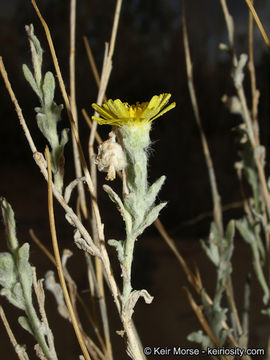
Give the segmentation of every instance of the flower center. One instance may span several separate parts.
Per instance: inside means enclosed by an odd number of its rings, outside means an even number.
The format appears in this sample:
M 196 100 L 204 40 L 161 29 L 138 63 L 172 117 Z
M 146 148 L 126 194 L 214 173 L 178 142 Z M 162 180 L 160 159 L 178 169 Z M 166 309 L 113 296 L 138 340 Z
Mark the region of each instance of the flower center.
M 129 113 L 129 117 L 134 118 L 141 118 L 142 114 L 147 107 L 148 103 L 149 102 L 139 103 L 137 101 L 136 105 L 130 105 L 126 103 L 125 104 L 126 108 L 127 107 Z

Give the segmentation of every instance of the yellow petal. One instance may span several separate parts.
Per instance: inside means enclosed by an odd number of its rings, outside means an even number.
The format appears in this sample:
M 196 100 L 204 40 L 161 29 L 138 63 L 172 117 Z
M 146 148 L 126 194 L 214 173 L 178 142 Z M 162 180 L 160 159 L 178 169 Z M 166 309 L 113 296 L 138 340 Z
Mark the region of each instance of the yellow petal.
M 128 116 L 128 112 L 124 104 L 118 99 L 114 101 L 110 99 L 106 104 L 111 112 L 116 116 L 119 118 L 129 117 Z
M 113 116 L 109 111 L 104 109 L 104 107 L 102 107 L 96 104 L 92 104 L 92 106 L 98 113 L 106 118 L 110 118 L 109 119 L 113 118 Z
M 153 118 L 150 120 L 152 121 L 161 116 L 167 112 L 172 109 L 176 106 L 176 103 L 174 102 L 172 103 L 164 109 L 158 114 Z
M 158 114 L 158 113 L 161 109 L 168 101 L 171 95 L 169 94 L 160 94 L 159 96 L 157 95 L 153 96 L 150 101 L 147 107 L 143 113 L 143 117 L 150 120 L 153 117 Z

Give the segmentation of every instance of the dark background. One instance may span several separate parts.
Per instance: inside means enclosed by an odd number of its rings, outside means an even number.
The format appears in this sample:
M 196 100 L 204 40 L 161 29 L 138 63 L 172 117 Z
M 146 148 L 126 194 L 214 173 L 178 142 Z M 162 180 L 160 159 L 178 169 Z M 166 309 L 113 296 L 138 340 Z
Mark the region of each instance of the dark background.
M 187 221 L 202 213 L 211 211 L 211 197 L 207 171 L 203 155 L 198 131 L 194 120 L 187 87 L 181 25 L 181 1 L 171 0 L 132 0 L 123 2 L 111 77 L 106 96 L 129 102 L 147 101 L 155 94 L 170 92 L 177 104 L 176 108 L 154 122 L 151 135 L 153 142 L 149 170 L 149 182 L 164 174 L 168 177 L 158 198 L 169 201 L 160 218 L 188 261 L 197 261 L 206 280 L 205 285 L 210 292 L 214 287 L 214 269 L 204 255 L 197 240 L 208 235 L 211 217 L 207 217 L 191 226 L 184 225 Z M 218 185 L 223 204 L 229 204 L 241 200 L 238 184 L 233 165 L 237 158 L 238 147 L 236 134 L 230 130 L 240 122 L 239 118 L 228 113 L 220 99 L 224 93 L 234 95 L 230 73 L 230 58 L 218 49 L 219 42 L 227 42 L 227 34 L 220 3 L 214 0 L 202 1 L 191 0 L 186 2 L 186 12 L 196 88 L 201 115 L 214 163 Z M 134 288 L 147 288 L 156 299 L 150 307 L 138 302 L 135 319 L 144 345 L 162 345 L 195 346 L 186 341 L 186 336 L 199 326 L 181 289 L 186 280 L 175 258 L 152 226 L 137 245 L 134 267 Z M 31 226 L 49 247 L 50 241 L 47 211 L 47 191 L 46 184 L 35 164 L 10 100 L 2 81 L 0 81 L 1 101 L 0 111 L 1 131 L 0 151 L 1 157 L 0 196 L 5 196 L 12 205 L 16 214 L 18 235 L 21 242 L 30 241 L 28 230 Z M 34 107 L 38 105 L 38 100 L 24 79 L 21 68 L 23 62 L 31 67 L 31 55 L 23 25 L 33 23 L 44 50 L 44 71 L 54 71 L 45 36 L 30 1 L 18 0 L 0 0 L 0 48 L 12 85 L 39 150 L 43 151 L 45 142 L 36 125 Z M 115 2 L 106 0 L 80 0 L 77 7 L 77 96 L 78 110 L 85 107 L 91 115 L 90 104 L 96 100 L 97 88 L 86 55 L 82 39 L 83 34 L 88 37 L 100 72 L 105 44 L 110 38 Z M 69 1 L 46 0 L 39 3 L 40 9 L 51 30 L 62 72 L 68 89 L 69 53 Z M 261 93 L 260 114 L 261 141 L 269 149 L 269 55 L 257 30 L 255 30 L 255 53 L 258 87 Z M 72 230 L 66 224 L 62 210 L 56 204 L 58 236 L 61 246 L 70 248 L 75 252 L 69 266 L 80 290 L 87 302 L 85 265 L 81 260 L 81 254 L 72 244 Z M 55 306 L 51 296 L 47 295 L 50 320 L 53 324 L 59 358 L 68 359 L 78 358 L 79 351 L 71 327 L 52 310 Z M 248 12 L 244 1 L 231 1 L 227 3 L 236 22 L 235 26 L 237 53 L 247 52 Z M 99 193 L 103 221 L 107 238 L 123 236 L 123 225 L 114 207 L 100 188 Z M 241 308 L 243 284 L 250 258 L 249 251 L 242 242 L 237 240 L 234 262 L 237 300 Z M 31 263 L 37 267 L 39 278 L 52 266 L 33 243 L 31 249 Z M 1 299 L 20 343 L 26 343 L 31 347 L 31 338 L 16 325 L 17 312 Z M 270 4 L 266 1 L 259 1 L 258 6 L 259 14 L 266 28 L 270 29 Z M 7 350 L 9 360 L 16 357 L 1 325 L 0 330 L 0 347 Z M 252 341 L 258 346 L 263 330 L 262 319 L 258 316 L 252 331 Z M 112 332 L 119 330 L 121 326 L 108 293 Z M 79 122 L 82 143 L 87 154 L 88 128 L 81 115 Z M 117 335 L 112 335 L 118 360 L 125 359 L 123 344 Z M 239 218 L 243 211 L 239 208 L 224 212 L 225 223 L 231 218 Z M 66 170 L 66 184 L 74 178 L 74 172 L 69 165 Z M 66 146 L 66 164 L 72 163 L 71 145 Z M 5 250 L 3 223 L 0 223 L 1 236 L 0 249 Z M 99 127 L 103 139 L 109 131 L 108 127 Z M 67 116 L 63 110 L 63 127 L 69 127 Z M 56 96 L 56 103 L 63 103 L 58 89 Z M 249 100 L 249 81 L 247 76 L 245 83 Z M 100 174 L 100 183 L 104 182 L 104 174 Z M 114 263 L 115 255 L 111 250 L 111 255 Z M 113 187 L 118 189 L 117 180 Z

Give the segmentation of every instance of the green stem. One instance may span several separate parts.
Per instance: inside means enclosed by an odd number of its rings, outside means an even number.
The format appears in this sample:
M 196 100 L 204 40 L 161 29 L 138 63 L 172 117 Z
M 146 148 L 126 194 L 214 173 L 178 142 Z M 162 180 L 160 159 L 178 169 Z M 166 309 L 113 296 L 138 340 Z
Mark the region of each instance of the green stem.
M 136 239 L 132 236 L 128 236 L 125 243 L 124 248 L 124 260 L 122 265 L 123 285 L 122 300 L 123 304 L 123 308 L 125 308 L 126 303 L 130 295 L 132 290 L 131 279 L 131 272 L 133 257 L 135 241 Z

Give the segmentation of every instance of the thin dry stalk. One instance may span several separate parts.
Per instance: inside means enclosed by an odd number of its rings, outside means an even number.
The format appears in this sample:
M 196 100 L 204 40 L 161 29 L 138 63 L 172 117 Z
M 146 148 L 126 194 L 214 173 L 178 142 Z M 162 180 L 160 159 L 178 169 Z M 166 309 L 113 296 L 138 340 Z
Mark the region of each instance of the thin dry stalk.
M 265 42 L 265 43 L 270 50 L 270 41 L 268 36 L 267 35 L 261 22 L 253 5 L 253 0 L 245 0 L 256 23 L 263 38 Z
M 196 280 L 195 276 L 189 268 L 186 262 L 180 253 L 176 246 L 174 241 L 168 234 L 163 225 L 159 219 L 157 219 L 155 223 L 155 225 L 157 229 L 178 260 L 189 282 L 199 294 L 200 292 L 200 287 Z
M 91 360 L 90 356 L 88 352 L 85 344 L 83 340 L 79 325 L 76 318 L 67 288 L 64 276 L 61 260 L 56 232 L 54 214 L 53 202 L 52 179 L 50 159 L 50 154 L 47 145 L 45 151 L 48 169 L 48 204 L 49 218 L 50 228 L 55 259 L 56 261 L 59 278 L 66 304 L 69 311 L 73 327 L 83 354 L 86 360 Z
M 34 232 L 34 230 L 32 229 L 30 229 L 29 232 L 31 238 L 41 250 L 50 260 L 56 267 L 56 262 L 54 257 L 47 248 L 39 239 Z
M 117 0 L 112 30 L 109 48 L 108 53 L 104 60 L 104 64 L 102 72 L 101 77 L 97 102 L 98 105 L 101 105 L 104 98 L 104 97 L 108 82 L 112 67 L 112 59 L 114 52 L 118 26 L 119 24 L 120 13 L 122 4 L 122 0 Z M 94 143 L 94 139 L 97 126 L 97 122 L 95 121 L 92 128 L 89 140 L 89 149 Z
M 29 360 L 29 358 L 24 347 L 18 344 L 14 335 L 11 329 L 2 306 L 0 306 L 0 316 L 9 338 L 19 359 L 22 360 Z
M 201 139 L 202 146 L 208 171 L 211 188 L 213 203 L 213 211 L 214 221 L 221 235 L 223 235 L 224 229 L 223 231 L 222 212 L 221 201 L 217 186 L 213 164 L 207 140 L 203 129 L 197 101 L 193 78 L 192 64 L 190 54 L 186 22 L 184 11 L 183 12 L 182 20 L 183 24 L 183 35 L 184 47 L 186 63 L 186 69 L 188 82 L 188 86 L 195 118 L 199 131 Z
M 101 261 L 97 258 L 95 258 L 95 271 L 93 267 L 91 276 L 96 278 L 97 284 L 96 289 L 97 293 L 97 297 L 100 309 L 101 316 L 106 345 L 107 349 L 106 354 L 108 357 L 108 359 L 112 359 L 112 349 L 110 337 L 109 323 L 108 319 L 107 308 L 105 299 L 105 295 L 103 279 L 103 270 Z M 89 139 L 89 153 L 90 171 L 93 184 L 95 198 L 97 199 L 97 177 L 95 161 L 95 156 L 93 144 Z M 91 201 L 92 213 L 91 220 L 92 236 L 96 244 L 100 244 L 100 240 L 98 232 L 97 227 L 96 219 L 94 215 L 94 205 Z M 103 70 L 105 67 L 106 59 L 107 55 L 107 51 L 105 50 L 104 63 Z M 90 139 L 94 130 L 92 127 L 90 134 Z
M 78 123 L 78 117 L 76 101 L 76 89 L 75 66 L 76 44 L 76 8 L 77 0 L 71 0 L 70 3 L 70 58 L 69 62 L 70 68 L 70 103 L 71 111 L 73 116 L 74 122 L 79 134 Z M 72 133 L 72 140 L 74 161 L 76 178 L 82 178 L 82 171 L 81 166 L 80 157 L 74 133 Z M 83 183 L 79 181 L 78 186 L 79 200 L 84 217 L 87 218 L 87 209 L 85 193 Z
M 107 311 L 104 295 L 104 288 L 101 289 L 100 282 L 99 280 L 98 282 L 97 276 L 95 272 L 93 264 L 89 255 L 89 253 L 86 259 L 88 270 L 91 275 L 91 278 L 93 282 L 94 290 L 100 306 L 100 310 L 102 321 L 104 332 L 105 339 L 104 352 L 106 355 L 106 359 L 112 357 L 112 351 L 110 338 L 109 327 Z M 102 272 L 101 275 L 102 277 Z
M 202 308 L 199 306 L 197 304 L 193 298 L 193 297 L 188 288 L 184 287 L 183 289 L 185 292 L 189 302 L 196 315 L 202 326 L 214 345 L 217 347 L 221 347 L 210 327 L 202 312 Z
M 70 256 L 72 256 L 72 252 L 68 249 L 64 249 L 62 257 L 62 265 L 64 276 L 67 282 L 72 305 L 81 333 L 88 350 L 94 360 L 98 360 L 97 353 L 101 356 L 102 359 L 106 359 L 102 353 L 92 340 L 84 331 L 78 314 L 76 302 L 77 296 L 78 295 L 77 288 L 76 284 L 69 273 L 68 269 L 67 268 L 67 261 Z M 106 353 L 106 349 L 103 349 L 105 352 Z
M 218 342 L 216 338 L 202 312 L 202 311 L 201 307 L 197 305 L 191 294 L 187 288 L 185 287 L 183 288 L 185 292 L 189 302 L 198 319 L 202 326 L 205 331 L 211 340 L 214 345 L 218 348 L 222 347 L 221 346 Z M 218 359 L 216 356 L 212 355 L 211 358 L 215 360 L 219 360 Z M 230 360 L 231 359 L 224 355 L 224 359 Z
M 92 50 L 88 40 L 86 36 L 83 36 L 83 39 L 86 51 L 90 66 L 92 70 L 96 83 L 99 89 L 100 85 L 100 79 L 96 64 Z M 105 100 L 105 95 L 104 98 Z

